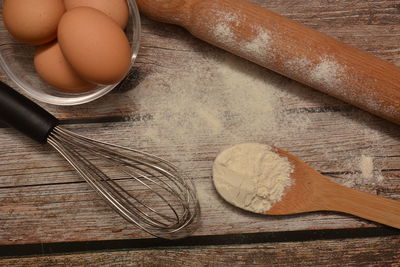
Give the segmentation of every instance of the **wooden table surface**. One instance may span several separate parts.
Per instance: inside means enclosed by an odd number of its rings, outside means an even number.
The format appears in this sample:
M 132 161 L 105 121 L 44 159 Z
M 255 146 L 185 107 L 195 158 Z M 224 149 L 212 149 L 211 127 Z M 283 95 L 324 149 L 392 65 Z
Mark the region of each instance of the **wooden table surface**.
M 202 144 L 182 149 L 183 153 L 192 153 L 190 164 L 184 164 L 186 170 L 196 181 L 202 211 L 201 224 L 191 237 L 182 240 L 170 241 L 155 239 L 141 232 L 114 214 L 99 198 L 50 147 L 39 145 L 3 125 L 0 132 L 0 266 L 85 266 L 250 266 L 263 265 L 304 266 L 323 265 L 346 266 L 400 266 L 400 231 L 347 215 L 327 212 L 279 217 L 259 216 L 238 210 L 223 201 L 213 189 L 210 177 L 213 159 L 222 148 L 231 144 L 222 136 L 217 140 L 194 140 Z M 400 200 L 400 127 L 321 94 L 312 92 L 287 102 L 287 108 L 302 110 L 311 119 L 305 133 L 281 138 L 278 143 L 282 148 L 296 154 L 333 180 L 345 184 L 349 178 L 360 182 L 346 183 L 358 190 Z M 72 107 L 58 107 L 40 104 L 63 121 L 65 127 L 100 140 L 125 145 L 135 144 L 136 148 L 157 153 L 159 148 L 141 136 L 149 126 L 146 119 L 155 116 L 150 108 L 144 113 L 134 102 L 129 93 L 142 83 L 151 83 L 152 74 L 170 71 L 171 75 L 186 72 L 184 61 L 203 63 L 204 54 L 224 55 L 224 52 L 196 39 L 179 27 L 158 23 L 142 17 L 142 39 L 140 53 L 131 75 L 120 87 L 101 99 L 88 104 Z M 278 0 L 252 0 L 263 6 L 400 66 L 400 0 L 321 0 L 300 1 Z M 378 183 L 362 180 L 359 166 L 342 164 L 367 153 L 374 159 L 375 171 L 384 178 Z M 301 85 L 266 70 L 264 75 L 273 76 L 281 82 L 283 88 Z M 4 74 L 0 72 L 0 79 L 15 87 Z M 236 59 L 237 64 L 250 64 L 243 60 Z M 320 154 L 321 148 L 328 149 L 330 153 Z M 261 137 L 256 141 L 273 142 Z M 133 133 L 139 141 L 132 143 Z M 239 141 L 247 141 L 244 133 Z M 178 145 L 170 149 L 179 150 Z

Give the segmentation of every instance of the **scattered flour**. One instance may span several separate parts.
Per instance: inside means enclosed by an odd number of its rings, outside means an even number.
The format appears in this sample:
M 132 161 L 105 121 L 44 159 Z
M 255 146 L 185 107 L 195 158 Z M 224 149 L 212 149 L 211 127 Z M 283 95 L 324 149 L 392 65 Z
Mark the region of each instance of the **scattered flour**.
M 236 32 L 239 27 L 240 29 L 243 19 L 239 14 L 227 12 L 219 11 L 215 11 L 216 13 L 217 22 L 216 25 L 207 25 L 211 28 L 216 40 L 220 41 L 222 46 L 227 47 L 230 49 L 237 50 L 244 54 L 248 55 L 254 58 L 269 58 L 274 55 L 271 51 L 272 38 L 269 31 L 258 25 L 251 25 L 249 31 L 251 36 L 250 40 L 242 40 L 237 37 Z
M 321 56 L 318 63 L 314 63 L 305 57 L 291 59 L 285 62 L 285 67 L 292 73 L 299 77 L 305 77 L 317 86 L 329 89 L 333 92 L 341 89 L 339 88 L 343 83 L 343 79 L 342 77 L 345 72 L 344 67 L 339 64 L 335 59 L 327 56 Z
M 344 167 L 349 169 L 353 169 L 358 166 L 358 170 L 348 174 L 344 175 L 345 179 L 342 184 L 349 187 L 362 187 L 367 185 L 374 186 L 381 184 L 384 180 L 384 176 L 382 174 L 381 170 L 375 165 L 374 161 L 374 157 L 366 156 L 365 152 L 350 153 L 355 155 L 350 160 L 344 163 Z
M 253 29 L 256 33 L 255 38 L 252 40 L 248 42 L 242 42 L 239 47 L 244 54 L 250 55 L 255 58 L 264 58 L 271 57 L 275 56 L 271 52 L 270 45 L 272 41 L 271 34 L 266 30 L 258 26 L 253 26 Z
M 373 174 L 374 168 L 373 158 L 368 156 L 362 155 L 360 159 L 359 165 L 362 175 L 365 179 L 369 179 L 373 178 Z
M 248 142 L 259 142 L 273 144 L 279 139 L 297 135 L 306 130 L 311 121 L 307 114 L 300 112 L 287 112 L 287 106 L 281 101 L 288 95 L 287 88 L 293 82 L 282 83 L 282 77 L 268 72 L 264 69 L 229 54 L 225 54 L 220 57 L 212 57 L 204 58 L 204 64 L 198 63 L 185 65 L 185 72 L 176 73 L 166 70 L 155 72 L 148 76 L 133 90 L 129 92 L 129 96 L 143 115 L 151 111 L 152 119 L 147 121 L 141 135 L 146 137 L 148 142 L 158 147 L 174 147 L 179 150 L 172 155 L 173 160 L 190 164 L 187 154 L 185 150 L 201 144 L 230 144 Z M 300 86 L 299 90 L 309 91 L 308 89 Z
M 287 158 L 281 157 L 269 146 L 260 144 L 250 143 L 236 145 L 227 149 L 220 153 L 214 162 L 213 169 L 213 180 L 217 190 L 223 198 L 232 204 L 243 209 L 254 212 L 259 213 L 268 211 L 277 202 L 281 200 L 287 188 L 292 185 L 292 180 L 290 176 L 293 171 L 293 167 L 290 163 Z
M 310 72 L 311 69 L 313 64 L 310 60 L 305 57 L 300 57 L 302 58 L 297 58 L 291 59 L 285 62 L 285 67 L 292 73 L 296 74 L 301 77 Z
M 223 42 L 228 45 L 235 45 L 236 40 L 236 36 L 233 30 L 233 27 L 237 27 L 239 25 L 240 19 L 238 14 L 220 11 L 221 10 L 216 10 L 215 12 L 215 16 L 217 19 L 217 21 L 216 25 L 210 25 L 208 26 L 212 28 L 212 31 L 217 40 L 221 40 L 221 42 Z
M 233 42 L 234 33 L 232 32 L 230 26 L 225 23 L 220 23 L 222 24 L 217 24 L 214 29 L 214 34 L 218 39 L 223 40 L 223 39 L 230 42 Z
M 343 67 L 333 59 L 326 57 L 322 57 L 320 62 L 316 65 L 312 67 L 311 74 L 311 80 L 315 83 L 328 89 L 334 88 L 336 91 L 342 84 L 341 77 L 344 71 Z

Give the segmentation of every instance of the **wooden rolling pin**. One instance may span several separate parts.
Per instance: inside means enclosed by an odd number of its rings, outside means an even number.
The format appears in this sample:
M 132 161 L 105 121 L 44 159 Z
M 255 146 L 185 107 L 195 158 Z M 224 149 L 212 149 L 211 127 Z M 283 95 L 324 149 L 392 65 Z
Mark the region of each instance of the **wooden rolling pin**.
M 344 44 L 337 40 L 245 0 L 137 0 L 140 11 L 154 20 L 179 25 L 185 28 L 198 38 L 304 84 L 319 90 L 400 125 L 400 68 L 365 52 Z

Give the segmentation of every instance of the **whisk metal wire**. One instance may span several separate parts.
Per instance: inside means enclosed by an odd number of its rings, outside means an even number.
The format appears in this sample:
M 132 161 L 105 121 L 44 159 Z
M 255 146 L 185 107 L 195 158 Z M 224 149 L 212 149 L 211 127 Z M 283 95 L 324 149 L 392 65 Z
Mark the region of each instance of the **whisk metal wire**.
M 181 236 L 173 236 L 185 228 L 194 221 L 199 212 L 199 206 L 192 181 L 182 176 L 176 167 L 171 163 L 161 158 L 144 152 L 94 140 L 69 131 L 57 125 L 49 135 L 47 142 L 59 152 L 71 165 L 110 206 L 125 219 L 152 235 L 165 238 L 176 238 Z M 120 183 L 131 181 L 136 183 L 131 190 L 124 188 Z M 99 159 L 107 173 L 99 167 Z M 109 175 L 116 174 L 116 178 L 111 178 Z M 96 164 L 91 162 L 96 160 Z

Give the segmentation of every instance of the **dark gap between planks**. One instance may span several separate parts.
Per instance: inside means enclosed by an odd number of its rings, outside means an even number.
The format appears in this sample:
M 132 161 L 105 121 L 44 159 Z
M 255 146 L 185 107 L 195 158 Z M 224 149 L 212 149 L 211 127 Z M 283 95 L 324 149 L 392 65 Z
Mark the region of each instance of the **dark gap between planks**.
M 13 245 L 6 245 L 0 246 L 0 257 L 32 256 L 37 255 L 66 254 L 64 253 L 86 253 L 100 251 L 131 250 L 148 249 L 182 249 L 194 247 L 226 245 L 239 245 L 265 243 L 294 242 L 300 242 L 322 240 L 331 240 L 359 238 L 384 237 L 391 236 L 400 236 L 400 230 L 383 226 L 384 227 L 372 228 L 342 229 L 333 229 L 313 231 L 303 230 L 305 231 L 279 232 L 271 232 L 244 234 L 237 234 L 213 236 L 198 236 L 177 240 L 151 239 L 112 240 L 100 241 L 68 242 Z
M 112 116 L 93 118 L 68 119 L 64 120 L 60 120 L 60 125 L 67 125 L 86 124 L 105 123 L 126 122 L 145 121 L 149 121 L 153 119 L 153 116 L 150 114 L 134 114 L 130 116 Z M 2 122 L 0 122 L 0 128 L 10 128 L 10 127 Z
M 124 122 L 141 121 L 148 121 L 153 119 L 153 116 L 150 114 L 134 114 L 130 116 L 110 116 L 94 118 L 90 118 L 70 119 L 60 120 L 60 125 L 66 125 L 71 124 L 69 125 L 81 124 L 104 123 Z M 306 108 L 290 109 L 285 111 L 289 114 L 294 113 L 333 113 L 347 111 L 351 111 L 357 108 L 350 106 L 337 106 L 333 107 L 329 106 L 327 107 L 318 107 Z M 1 122 L 0 123 L 0 128 L 9 128 L 9 126 Z
M 19 185 L 11 186 L 0 186 L 0 190 L 8 189 L 21 188 L 34 187 L 51 186 L 55 186 L 71 184 L 79 184 L 86 183 L 86 181 L 82 180 L 83 181 L 63 182 L 46 183 L 38 184 Z M 334 172 L 321 172 L 322 175 L 331 176 L 336 177 L 334 176 L 347 175 L 357 173 L 359 173 L 359 171 L 338 171 Z M 389 172 L 396 172 L 400 171 L 400 169 L 382 169 L 381 171 L 382 173 Z M 114 180 L 118 181 L 122 181 L 130 178 L 122 178 L 120 179 L 114 179 Z M 207 177 L 199 177 L 196 179 L 209 179 L 208 175 Z M 400 156 L 391 156 L 394 157 L 400 157 Z M 14 175 L 17 176 L 19 175 Z
M 72 119 L 64 120 L 60 120 L 60 125 L 66 125 L 83 124 L 102 123 L 124 122 L 132 121 L 132 118 L 128 116 L 108 116 L 110 117 L 90 118 Z M 0 122 L 0 128 L 10 128 L 10 127 L 2 122 Z

